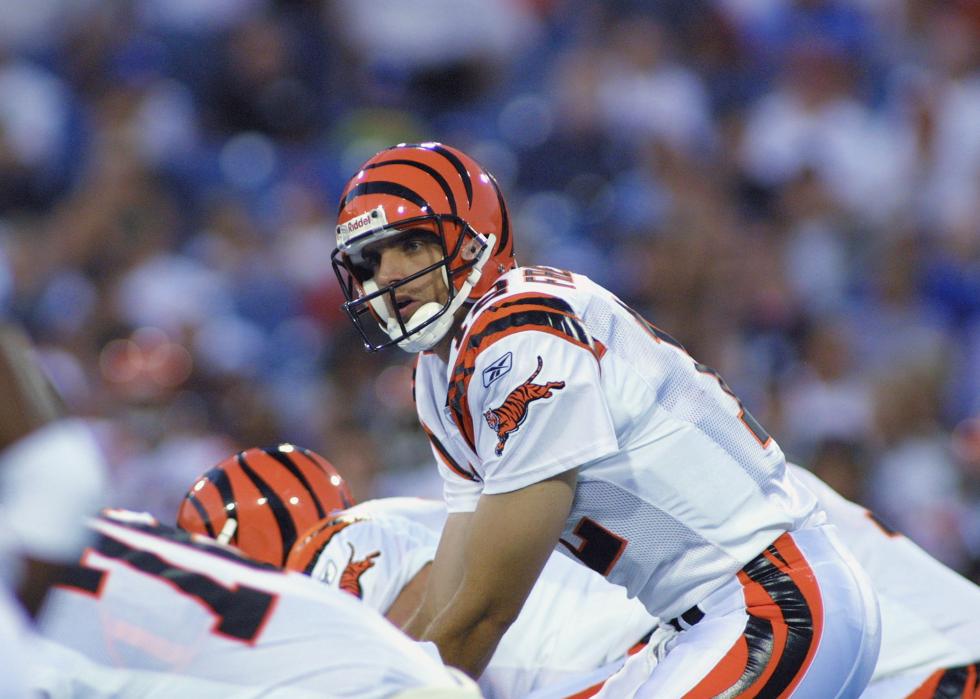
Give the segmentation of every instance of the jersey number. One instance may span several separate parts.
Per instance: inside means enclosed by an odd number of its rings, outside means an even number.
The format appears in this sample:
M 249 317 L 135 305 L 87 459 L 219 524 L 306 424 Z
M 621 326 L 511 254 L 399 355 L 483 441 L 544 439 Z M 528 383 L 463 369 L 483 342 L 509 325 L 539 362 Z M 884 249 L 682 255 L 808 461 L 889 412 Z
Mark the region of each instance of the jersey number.
M 566 547 L 572 555 L 588 567 L 602 575 L 607 576 L 616 563 L 627 546 L 627 540 L 615 534 L 588 517 L 582 517 L 574 528 L 573 533 L 583 541 L 578 547 L 560 538 L 560 543 Z
M 234 640 L 250 643 L 254 642 L 264 625 L 276 601 L 276 595 L 242 585 L 228 587 L 202 574 L 179 567 L 150 552 L 138 549 L 103 535 L 96 548 L 99 554 L 120 561 L 143 573 L 154 577 L 175 587 L 183 593 L 195 599 L 218 618 L 213 631 Z M 106 577 L 110 572 L 81 564 L 74 569 L 60 585 L 99 596 Z

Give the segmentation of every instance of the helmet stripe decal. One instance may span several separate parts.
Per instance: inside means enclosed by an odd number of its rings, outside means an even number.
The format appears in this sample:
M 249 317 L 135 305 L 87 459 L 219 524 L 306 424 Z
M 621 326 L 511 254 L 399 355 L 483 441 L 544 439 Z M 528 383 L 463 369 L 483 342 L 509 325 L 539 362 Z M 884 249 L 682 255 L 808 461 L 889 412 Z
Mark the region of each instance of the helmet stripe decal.
M 206 476 L 215 486 L 221 496 L 224 511 L 226 518 L 230 518 L 235 511 L 236 501 L 227 472 L 223 469 L 219 468 L 214 468 Z M 231 542 L 237 542 L 238 538 L 238 532 L 236 528 L 236 531 L 232 537 Z
M 400 184 L 386 181 L 378 181 L 376 182 L 366 182 L 359 184 L 350 190 L 340 203 L 338 215 L 342 212 L 345 206 L 359 196 L 371 194 L 385 194 L 407 200 L 421 208 L 432 209 L 422 197 L 412 190 Z
M 488 172 L 490 181 L 496 193 L 501 213 L 501 231 L 500 240 L 497 244 L 498 250 L 505 250 L 509 240 L 510 234 L 510 227 L 508 210 L 502 193 L 496 179 L 492 174 Z
M 243 455 L 239 453 L 238 462 L 244 472 L 260 492 L 267 502 L 279 527 L 280 535 L 282 542 L 282 560 L 279 565 L 284 565 L 286 555 L 296 539 L 297 535 L 295 524 L 287 508 L 274 489 L 269 486 L 248 464 Z
M 190 502 L 197 512 L 208 534 L 213 540 L 217 535 L 213 527 L 207 511 L 203 504 L 201 503 L 194 492 L 188 494 L 186 499 Z
M 332 465 L 328 461 L 326 469 L 322 462 L 324 458 L 308 449 L 301 448 L 299 452 L 319 470 L 324 472 L 325 477 L 329 480 L 331 490 L 334 490 L 342 505 L 342 510 L 351 507 L 355 504 L 352 499 L 345 483 L 340 479 L 339 484 L 332 479 L 340 477 Z
M 453 165 L 463 182 L 467 194 L 468 206 L 472 206 L 473 200 L 473 186 L 468 172 L 465 166 L 457 156 L 442 146 L 434 146 L 428 149 L 438 153 L 447 159 Z
M 404 159 L 394 159 L 378 163 L 371 164 L 365 167 L 365 169 L 373 169 L 391 165 L 403 165 L 420 169 L 432 177 L 439 185 L 445 194 L 450 205 L 452 214 L 457 216 L 458 212 L 456 201 L 451 189 L 448 183 L 445 179 L 438 171 L 423 163 L 416 161 Z
M 326 514 L 321 502 L 313 488 L 306 477 L 297 465 L 288 454 L 281 451 L 277 448 L 269 448 L 263 450 L 266 454 L 281 464 L 298 480 L 308 493 L 318 513 L 318 518 L 324 518 Z M 319 466 L 314 463 L 319 469 Z

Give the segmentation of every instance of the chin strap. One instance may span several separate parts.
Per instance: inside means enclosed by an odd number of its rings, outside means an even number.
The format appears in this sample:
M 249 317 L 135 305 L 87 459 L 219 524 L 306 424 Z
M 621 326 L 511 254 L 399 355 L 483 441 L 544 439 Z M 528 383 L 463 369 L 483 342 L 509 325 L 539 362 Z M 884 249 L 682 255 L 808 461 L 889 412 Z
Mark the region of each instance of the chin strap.
M 497 236 L 490 234 L 484 238 L 480 236 L 486 243 L 461 286 L 447 306 L 434 302 L 426 303 L 416 310 L 405 324 L 408 336 L 396 344 L 406 352 L 415 353 L 430 349 L 442 339 L 453 324 L 456 312 L 467 299 L 473 287 L 478 283 L 485 265 L 492 255 Z M 397 318 L 391 317 L 388 312 L 382 295 L 368 302 L 380 320 L 379 324 L 390 337 L 394 338 L 402 335 L 402 328 Z M 366 280 L 362 285 L 366 295 L 378 292 L 378 285 L 372 280 Z M 412 332 L 441 312 L 445 307 L 445 312 L 428 325 L 417 332 Z M 449 281 L 444 267 L 442 276 L 449 287 Z

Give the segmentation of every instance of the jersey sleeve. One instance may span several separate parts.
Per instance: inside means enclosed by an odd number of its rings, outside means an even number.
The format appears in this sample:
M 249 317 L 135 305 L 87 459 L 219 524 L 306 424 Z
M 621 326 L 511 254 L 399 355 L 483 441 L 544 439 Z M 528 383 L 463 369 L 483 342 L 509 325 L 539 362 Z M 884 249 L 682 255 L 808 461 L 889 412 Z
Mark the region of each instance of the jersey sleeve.
M 603 393 L 598 349 L 588 341 L 574 342 L 561 334 L 530 330 L 511 334 L 487 348 L 476 359 L 467 397 L 474 442 L 482 466 L 483 494 L 495 494 L 513 491 L 614 453 L 618 448 L 614 425 Z
M 443 472 L 443 497 L 448 513 L 453 514 L 474 512 L 483 490 L 481 481 L 464 481 Z
M 50 561 L 73 561 L 90 540 L 90 534 L 84 524 L 85 518 L 97 513 L 104 497 L 107 483 L 107 471 L 102 451 L 87 424 L 75 417 L 49 424 L 17 441 L 0 455 L 0 526 L 11 539 L 10 545 L 17 548 L 19 554 Z
M 420 421 L 423 431 L 427 435 L 439 473 L 443 482 L 443 494 L 445 504 L 449 513 L 470 512 L 474 511 L 482 491 L 482 481 L 470 464 L 464 462 L 453 454 L 450 447 L 437 437 L 424 421 Z
M 419 524 L 403 517 L 364 517 L 344 515 L 332 521 L 333 532 L 326 528 L 322 547 L 309 574 L 313 577 L 361 599 L 369 606 L 382 613 L 386 612 L 396 600 L 401 591 L 434 556 L 438 540 L 438 534 Z

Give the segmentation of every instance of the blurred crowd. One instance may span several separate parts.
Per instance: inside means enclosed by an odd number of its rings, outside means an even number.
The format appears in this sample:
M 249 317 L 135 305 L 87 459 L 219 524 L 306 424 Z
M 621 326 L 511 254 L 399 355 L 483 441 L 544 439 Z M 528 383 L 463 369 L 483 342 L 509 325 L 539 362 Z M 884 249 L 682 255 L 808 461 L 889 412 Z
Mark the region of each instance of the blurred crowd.
M 410 386 L 412 358 L 401 351 L 367 354 L 340 308 L 342 298 L 329 262 L 339 191 L 363 159 L 392 143 L 439 140 L 467 150 L 497 175 L 511 205 L 519 262 L 570 268 L 605 284 L 721 374 L 787 453 L 953 567 L 980 581 L 980 3 L 966 0 L 35 0 L 0 0 L 0 316 L 26 325 L 71 410 L 95 419 L 111 460 L 114 505 L 145 509 L 170 522 L 185 490 L 197 475 L 235 450 L 289 440 L 324 453 L 345 474 L 357 496 L 440 493 L 427 444 L 417 429 Z

